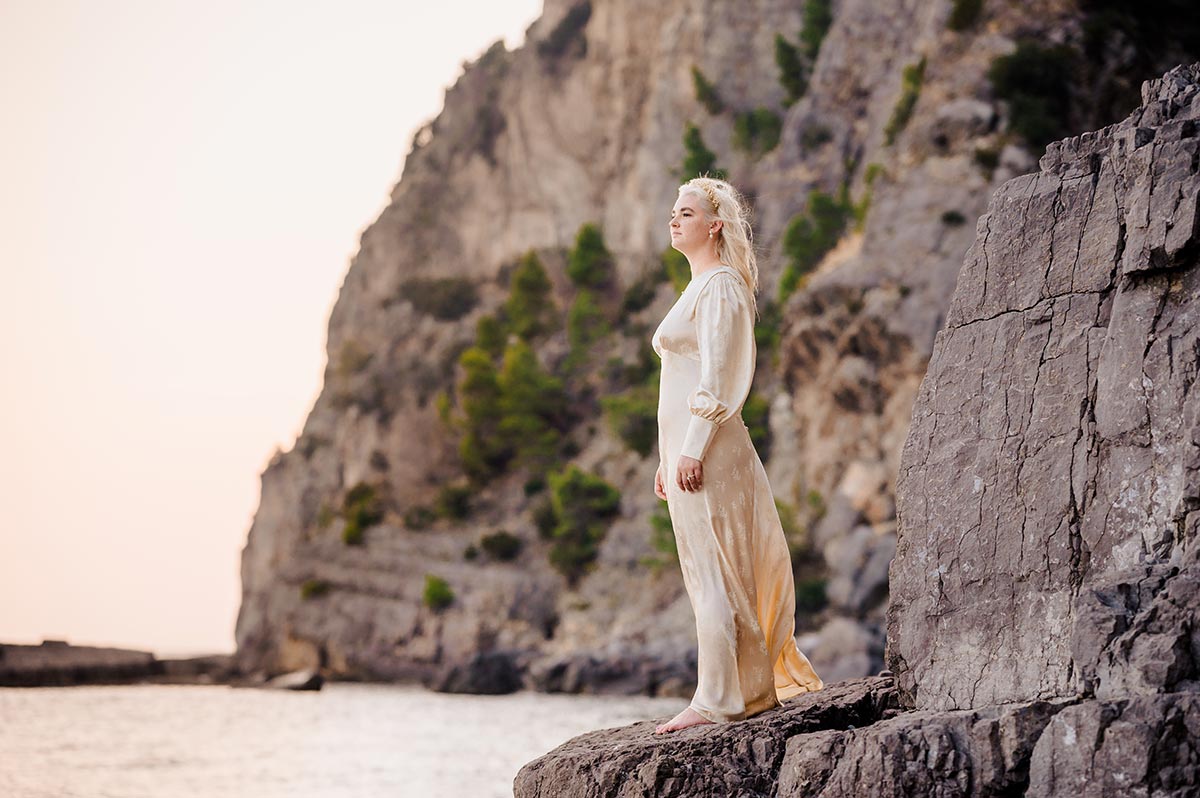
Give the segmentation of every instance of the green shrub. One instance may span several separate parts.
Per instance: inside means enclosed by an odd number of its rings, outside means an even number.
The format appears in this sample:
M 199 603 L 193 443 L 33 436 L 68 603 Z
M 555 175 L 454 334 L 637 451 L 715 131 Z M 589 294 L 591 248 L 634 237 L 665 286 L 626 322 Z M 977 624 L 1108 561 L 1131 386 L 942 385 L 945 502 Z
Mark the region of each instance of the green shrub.
M 614 258 L 606 247 L 600 227 L 592 223 L 584 223 L 577 233 L 575 243 L 568 256 L 566 273 L 575 285 L 595 288 L 606 285 L 613 279 Z
M 611 332 L 608 322 L 593 292 L 586 289 L 581 289 L 569 309 L 567 323 L 568 340 L 571 350 L 571 368 L 581 362 L 587 350 L 595 343 Z
M 453 603 L 455 595 L 449 584 L 442 577 L 426 573 L 423 594 L 423 601 L 426 606 L 436 611 L 446 608 Z
M 346 493 L 343 504 L 343 514 L 347 521 L 342 534 L 344 542 L 350 545 L 362 544 L 366 529 L 380 522 L 384 517 L 382 500 L 378 496 L 375 486 L 360 481 Z
M 474 111 L 474 124 L 467 133 L 462 143 L 463 151 L 479 153 L 490 165 L 496 166 L 497 162 L 495 150 L 496 142 L 507 127 L 507 119 L 501 107 L 501 83 L 497 78 L 488 84 L 482 96 L 476 104 Z M 503 40 L 496 43 L 504 52 Z
M 344 341 L 339 351 L 338 361 L 336 371 L 337 375 L 344 378 L 363 371 L 367 367 L 373 355 L 354 339 Z
M 822 517 L 826 511 L 826 506 L 823 497 L 819 491 L 812 489 L 806 494 L 806 501 L 811 511 L 814 515 L 814 521 Z
M 648 337 L 642 337 L 639 341 L 639 348 L 636 358 L 631 362 L 621 357 L 611 357 L 606 365 L 605 375 L 613 386 L 613 392 L 617 393 L 627 388 L 643 386 L 651 386 L 657 392 L 660 369 L 660 362 L 652 347 Z
M 498 429 L 498 437 L 502 445 L 512 456 L 517 465 L 527 467 L 534 475 L 548 470 L 557 459 L 562 433 L 567 427 L 568 399 L 561 379 L 551 376 L 542 370 L 531 347 L 523 341 L 516 341 L 506 349 L 499 378 L 501 418 Z
M 947 23 L 950 30 L 961 31 L 969 29 L 977 22 L 983 7 L 983 0 L 952 0 L 952 9 Z
M 826 578 L 806 578 L 796 580 L 796 608 L 798 612 L 813 613 L 818 612 L 827 606 L 826 585 Z
M 853 210 L 844 191 L 841 197 L 837 199 L 815 188 L 810 192 L 806 211 L 791 220 L 785 232 L 783 247 L 787 259 L 779 291 L 779 304 L 783 304 L 804 278 L 818 265 L 820 261 L 837 243 Z
M 944 212 L 941 216 L 942 223 L 948 226 L 960 226 L 966 222 L 966 217 L 959 211 L 951 209 Z
M 318 528 L 322 530 L 326 529 L 332 522 L 336 516 L 334 509 L 327 504 L 323 502 L 318 512 L 316 520 Z
M 832 133 L 828 127 L 815 123 L 806 126 L 801 132 L 800 141 L 802 148 L 809 151 L 814 150 L 832 139 Z
M 523 486 L 523 492 L 526 497 L 532 496 L 542 491 L 546 488 L 546 481 L 544 475 L 537 474 L 526 480 Z
M 789 541 L 795 541 L 801 537 L 800 531 L 797 525 L 796 521 L 794 508 L 788 503 L 778 498 L 775 498 L 776 509 L 784 532 L 785 538 Z
M 475 346 L 494 358 L 498 357 L 502 354 L 507 341 L 507 335 L 503 324 L 493 315 L 485 315 L 478 320 L 476 325 Z
M 643 457 L 650 454 L 657 442 L 658 431 L 657 414 L 658 391 L 652 386 L 640 385 L 620 394 L 601 397 L 600 403 L 608 419 L 612 431 L 629 447 Z
M 663 263 L 660 262 L 659 267 L 654 269 L 648 269 L 629 285 L 623 296 L 619 312 L 619 318 L 621 322 L 627 321 L 629 317 L 648 307 L 652 302 L 657 292 L 658 287 L 667 276 Z M 679 251 L 670 248 L 674 253 Z
M 880 174 L 884 172 L 884 166 L 876 161 L 868 164 L 864 172 L 864 181 L 868 188 L 872 186 Z
M 554 529 L 558 522 L 558 517 L 554 509 L 552 498 L 547 497 L 532 508 L 531 515 L 536 529 L 543 540 L 551 540 L 554 536 Z
M 530 340 L 539 335 L 552 331 L 555 326 L 555 310 L 551 293 L 552 285 L 540 260 L 534 252 L 530 250 L 519 262 L 511 277 L 510 294 L 504 306 L 508 329 L 525 340 Z
M 599 477 L 584 472 L 572 463 L 565 470 L 549 474 L 552 506 L 556 522 L 551 534 L 553 542 L 549 554 L 550 563 L 563 574 L 572 586 L 591 569 L 607 529 L 608 520 L 619 512 L 620 495 L 617 489 Z
M 704 145 L 700 130 L 695 124 L 688 122 L 685 127 L 684 139 L 685 157 L 679 175 L 680 181 L 686 181 L 697 176 L 707 175 L 711 177 L 724 178 L 724 173 L 716 167 L 716 155 Z
M 511 534 L 505 530 L 498 530 L 497 532 L 483 536 L 480 541 L 480 546 L 485 553 L 494 560 L 505 561 L 510 561 L 516 558 L 523 545 L 523 541 L 518 537 Z
M 866 188 L 862 197 L 858 202 L 853 202 L 849 205 L 854 222 L 855 231 L 861 231 L 865 225 L 866 218 L 873 199 L 873 185 L 879 175 L 884 173 L 883 166 L 878 163 L 870 163 L 864 173 L 864 181 Z
M 780 304 L 774 299 L 769 298 L 759 305 L 759 315 L 755 322 L 754 333 L 757 347 L 761 351 L 773 350 L 778 344 L 781 332 L 782 316 Z
M 464 548 L 463 555 L 464 560 L 473 561 L 478 558 L 479 550 L 477 546 L 473 543 L 470 543 Z
M 1000 156 L 1000 151 L 996 148 L 990 148 L 976 147 L 973 156 L 974 162 L 987 174 L 989 180 L 999 164 Z
M 465 374 L 458 388 L 459 402 L 463 415 L 463 436 L 459 444 L 460 461 L 468 475 L 476 479 L 484 479 L 503 469 L 512 457 L 512 453 L 500 436 L 500 427 L 504 417 L 503 393 L 497 373 L 491 357 L 486 351 L 477 347 L 470 347 L 460 355 L 459 363 Z
M 342 536 L 343 542 L 348 545 L 360 545 L 364 543 L 365 531 L 362 526 L 348 518 L 343 529 Z
M 660 500 L 654 512 L 650 517 L 652 532 L 652 544 L 655 550 L 668 555 L 678 561 L 678 550 L 667 502 Z
M 537 43 L 537 51 L 540 56 L 549 59 L 555 59 L 567 55 L 581 57 L 586 54 L 587 47 L 584 30 L 591 14 L 591 2 L 585 0 L 572 6 L 546 38 Z
M 439 490 L 435 500 L 434 509 L 437 517 L 456 519 L 464 519 L 470 514 L 470 500 L 472 492 L 470 487 L 462 485 L 444 485 Z
M 752 110 L 739 113 L 734 117 L 733 144 L 736 148 L 756 156 L 760 156 L 772 150 L 778 143 L 783 122 L 776 113 L 765 107 L 759 107 Z
M 452 405 L 452 400 L 450 394 L 444 389 L 440 389 L 434 396 L 434 401 L 436 412 L 440 422 L 447 428 L 453 428 Z
M 672 246 L 668 246 L 661 256 L 661 262 L 668 278 L 677 292 L 681 293 L 687 286 L 691 279 L 691 268 L 687 257 Z
M 1152 2 L 1134 3 L 1123 0 L 1086 0 L 1079 5 L 1083 12 L 1081 46 L 1081 82 L 1071 84 L 1076 96 L 1087 98 L 1086 107 L 1073 109 L 1067 115 L 1074 120 L 1069 133 L 1098 129 L 1109 123 L 1119 121 L 1140 104 L 1140 89 L 1144 79 L 1157 76 L 1179 63 L 1192 63 L 1200 58 L 1200 20 L 1194 0 L 1156 0 Z
M 1076 51 L 1066 45 L 1045 46 L 1036 40 L 1024 39 L 1019 41 L 1013 53 L 995 58 L 989 68 L 988 77 L 998 96 L 1009 103 L 1009 127 L 1022 137 L 1035 155 L 1040 155 L 1046 144 L 1070 134 L 1067 111 L 1071 100 L 1070 82 L 1076 79 L 1078 68 Z
M 926 64 L 926 59 L 923 55 L 916 64 L 911 64 L 905 67 L 902 73 L 902 83 L 901 94 L 885 127 L 885 139 L 887 146 L 893 144 L 896 136 L 906 125 L 914 109 L 919 96 Z
M 816 61 L 822 43 L 832 23 L 832 0 L 805 0 L 803 11 L 803 27 L 800 37 L 805 51 L 805 55 L 811 63 Z
M 775 37 L 775 59 L 779 72 L 779 80 L 785 91 L 784 106 L 789 107 L 802 97 L 807 90 L 808 82 L 808 68 L 801 55 L 800 50 L 778 32 Z
M 465 278 L 410 278 L 401 285 L 401 297 L 411 303 L 416 310 L 441 320 L 456 320 L 468 314 L 478 304 L 478 294 L 474 282 Z
M 300 590 L 302 599 L 307 600 L 319 597 L 329 592 L 330 585 L 326 580 L 314 578 L 310 578 L 303 582 Z
M 651 538 L 650 543 L 657 555 L 640 558 L 639 563 L 650 568 L 656 573 L 669 564 L 678 561 L 678 555 L 677 542 L 675 537 L 667 503 L 661 500 L 650 517 Z
M 699 68 L 693 65 L 691 70 L 696 99 L 701 103 L 710 114 L 719 115 L 724 109 L 724 105 L 714 85 L 708 81 Z
M 769 402 L 764 398 L 752 392 L 744 404 L 742 411 L 742 417 L 748 428 L 751 440 L 760 453 L 766 449 L 769 441 L 769 428 L 768 424 Z
M 404 519 L 405 526 L 409 529 L 416 530 L 420 530 L 427 529 L 437 517 L 432 509 L 423 505 L 414 505 L 405 512 Z
M 330 441 L 323 436 L 309 433 L 304 433 L 299 436 L 295 443 L 294 449 L 300 452 L 306 460 L 310 459 L 319 448 L 330 445 Z

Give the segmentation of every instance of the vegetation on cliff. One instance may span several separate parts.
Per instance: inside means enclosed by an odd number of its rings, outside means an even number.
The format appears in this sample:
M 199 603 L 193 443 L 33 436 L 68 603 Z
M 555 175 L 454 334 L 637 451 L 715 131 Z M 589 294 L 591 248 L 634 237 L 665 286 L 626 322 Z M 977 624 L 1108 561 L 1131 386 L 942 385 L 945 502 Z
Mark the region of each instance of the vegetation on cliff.
M 573 585 L 592 568 L 610 520 L 619 511 L 620 493 L 616 488 L 601 478 L 584 471 L 574 464 L 570 464 L 565 469 L 549 475 L 550 495 L 550 516 L 545 522 L 544 530 L 552 544 L 549 554 L 550 563 Z

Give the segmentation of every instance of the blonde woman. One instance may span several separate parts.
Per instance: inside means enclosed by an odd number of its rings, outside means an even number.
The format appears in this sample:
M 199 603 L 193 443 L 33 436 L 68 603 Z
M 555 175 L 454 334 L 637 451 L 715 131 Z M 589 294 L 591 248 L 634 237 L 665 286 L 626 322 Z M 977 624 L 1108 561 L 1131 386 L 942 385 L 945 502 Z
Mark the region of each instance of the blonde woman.
M 655 731 L 661 734 L 699 724 L 731 722 L 756 715 L 799 693 L 820 690 L 825 686 L 794 640 L 795 592 L 789 551 L 767 476 L 740 414 L 755 372 L 756 346 L 753 332 L 758 276 L 746 201 L 727 181 L 698 176 L 681 186 L 670 216 L 671 245 L 689 260 L 692 279 L 652 336 L 652 345 L 662 361 L 658 415 L 660 463 L 655 480 L 655 494 L 668 502 L 685 586 L 695 615 L 698 641 L 698 685 L 690 706 Z

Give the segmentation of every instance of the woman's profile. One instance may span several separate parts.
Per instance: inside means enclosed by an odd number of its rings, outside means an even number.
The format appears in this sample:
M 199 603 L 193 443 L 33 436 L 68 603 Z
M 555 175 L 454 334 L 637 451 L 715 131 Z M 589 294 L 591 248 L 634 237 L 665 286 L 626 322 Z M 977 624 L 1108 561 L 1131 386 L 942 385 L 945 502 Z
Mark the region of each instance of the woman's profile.
M 692 279 L 653 334 L 652 345 L 662 362 L 658 414 L 660 463 L 655 479 L 655 494 L 668 502 L 684 583 L 695 615 L 698 641 L 697 689 L 689 706 L 655 732 L 664 733 L 703 723 L 723 723 L 751 717 L 799 693 L 820 690 L 825 686 L 794 640 L 795 593 L 790 554 L 767 476 L 740 414 L 753 380 L 757 352 L 753 329 L 758 275 L 746 200 L 726 181 L 699 176 L 682 185 L 670 216 L 671 245 L 688 258 Z

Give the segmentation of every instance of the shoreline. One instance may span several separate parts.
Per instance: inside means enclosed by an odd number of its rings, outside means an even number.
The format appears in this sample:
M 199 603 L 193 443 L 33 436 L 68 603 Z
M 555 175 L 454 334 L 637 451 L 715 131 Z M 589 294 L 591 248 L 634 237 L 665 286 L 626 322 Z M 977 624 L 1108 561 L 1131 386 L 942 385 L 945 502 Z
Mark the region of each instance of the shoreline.
M 152 652 L 126 648 L 72 645 L 68 641 L 47 639 L 40 644 L 22 644 L 0 643 L 0 687 L 46 687 L 103 684 L 165 683 L 172 684 L 235 684 L 249 681 L 237 673 L 233 654 L 212 654 L 181 658 L 160 658 Z

